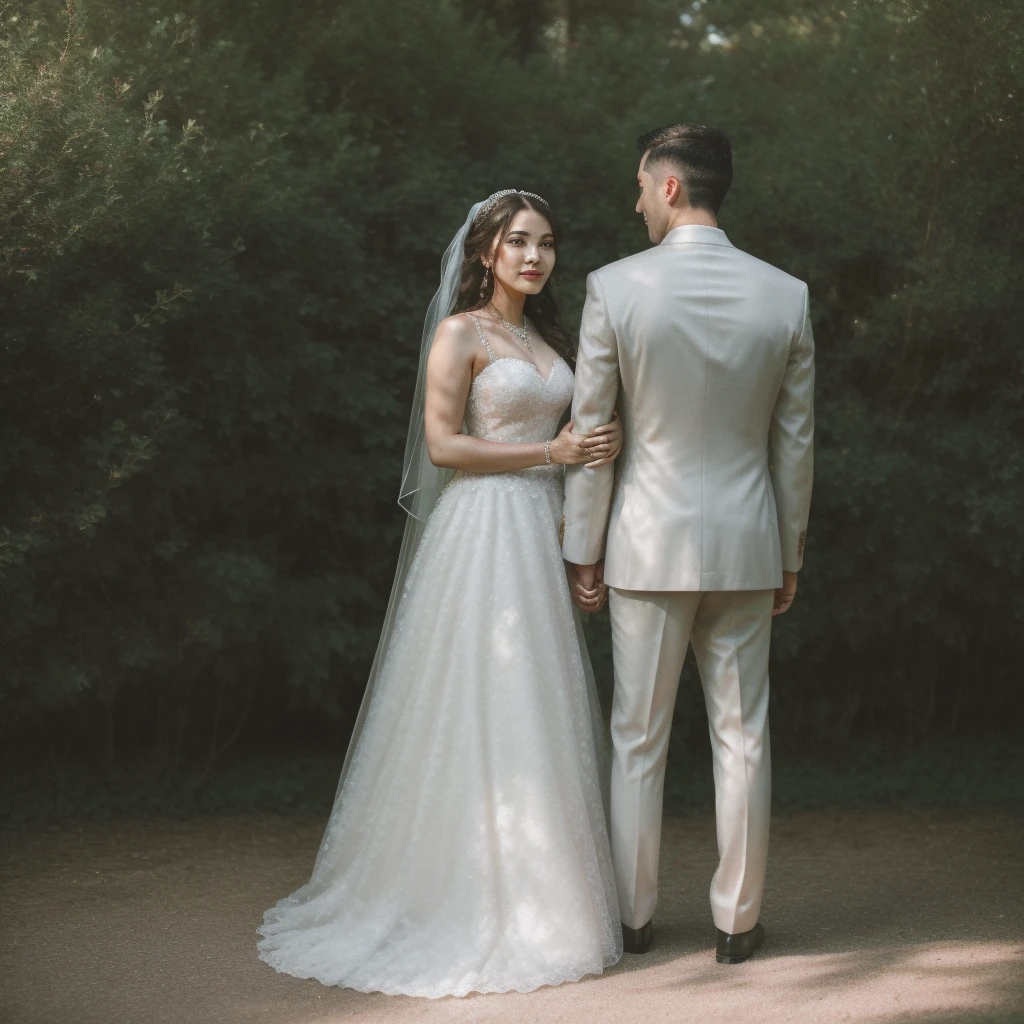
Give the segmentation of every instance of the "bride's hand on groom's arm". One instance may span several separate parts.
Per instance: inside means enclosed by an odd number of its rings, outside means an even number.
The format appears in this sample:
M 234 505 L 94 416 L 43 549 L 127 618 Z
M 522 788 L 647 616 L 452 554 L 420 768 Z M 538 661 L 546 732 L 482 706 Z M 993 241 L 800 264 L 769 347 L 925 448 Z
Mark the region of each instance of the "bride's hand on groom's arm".
M 618 413 L 614 411 L 612 421 L 597 428 L 586 436 L 585 444 L 596 461 L 587 463 L 588 468 L 596 468 L 613 462 L 621 452 L 622 446 L 622 429 Z
M 591 435 L 577 434 L 573 433 L 574 421 L 570 420 L 550 443 L 551 462 L 564 465 L 578 465 L 587 463 L 594 459 L 593 446 L 587 443 Z
M 587 465 L 590 469 L 610 463 L 619 456 L 622 446 L 622 431 L 617 412 L 612 421 L 587 434 L 573 434 L 574 421 L 569 421 L 551 443 L 550 451 L 553 462 L 566 465 Z

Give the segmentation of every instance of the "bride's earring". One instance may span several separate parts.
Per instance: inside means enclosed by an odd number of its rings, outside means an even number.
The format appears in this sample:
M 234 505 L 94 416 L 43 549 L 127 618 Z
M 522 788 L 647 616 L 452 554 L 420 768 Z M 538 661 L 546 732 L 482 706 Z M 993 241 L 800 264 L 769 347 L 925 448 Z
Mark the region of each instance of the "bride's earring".
M 485 266 L 485 272 L 480 289 L 479 296 L 481 300 L 485 299 L 490 281 L 490 277 L 491 271 L 489 266 Z

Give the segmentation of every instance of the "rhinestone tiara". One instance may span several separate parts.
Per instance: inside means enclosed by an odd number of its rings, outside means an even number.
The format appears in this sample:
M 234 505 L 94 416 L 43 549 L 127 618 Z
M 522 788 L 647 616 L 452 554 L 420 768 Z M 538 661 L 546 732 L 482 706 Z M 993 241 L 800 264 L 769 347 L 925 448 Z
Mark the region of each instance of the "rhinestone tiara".
M 525 196 L 537 200 L 546 206 L 549 205 L 545 199 L 537 194 L 516 189 L 505 189 L 493 194 L 484 201 L 479 212 L 483 213 L 499 200 L 507 196 L 516 194 Z

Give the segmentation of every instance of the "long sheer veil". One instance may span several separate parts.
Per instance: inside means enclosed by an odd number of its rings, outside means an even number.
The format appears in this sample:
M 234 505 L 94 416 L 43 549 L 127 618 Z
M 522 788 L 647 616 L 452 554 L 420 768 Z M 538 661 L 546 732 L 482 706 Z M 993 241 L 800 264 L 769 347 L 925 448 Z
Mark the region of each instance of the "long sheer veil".
M 371 701 L 372 693 L 391 639 L 397 607 L 431 512 L 445 487 L 453 475 L 453 471 L 436 467 L 431 462 L 427 451 L 424 430 L 424 417 L 427 361 L 432 341 L 438 326 L 453 310 L 458 295 L 466 236 L 485 201 L 474 204 L 442 257 L 440 283 L 428 307 L 421 337 L 418 370 L 407 437 L 398 503 L 408 513 L 395 576 L 379 641 L 360 708 L 348 747 L 336 795 L 340 795 Z

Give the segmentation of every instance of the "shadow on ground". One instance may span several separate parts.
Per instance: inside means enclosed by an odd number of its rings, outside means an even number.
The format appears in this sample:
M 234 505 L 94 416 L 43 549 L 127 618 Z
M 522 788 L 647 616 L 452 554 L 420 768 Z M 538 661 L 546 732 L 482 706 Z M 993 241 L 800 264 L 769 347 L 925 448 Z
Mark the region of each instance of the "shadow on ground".
M 0 1016 L 10 1024 L 335 1024 L 342 1022 L 607 1022 L 871 1022 L 890 1024 L 1020 1024 L 1024 1019 L 1023 818 L 999 813 L 814 812 L 788 814 L 775 820 L 764 918 L 770 938 L 765 950 L 743 966 L 715 965 L 707 893 L 715 859 L 713 818 L 706 815 L 666 820 L 655 949 L 645 957 L 629 956 L 603 976 L 531 993 L 431 1001 L 355 993 L 277 974 L 256 958 L 255 931 L 264 909 L 307 880 L 324 821 L 320 818 L 268 816 L 70 824 L 4 834 Z

